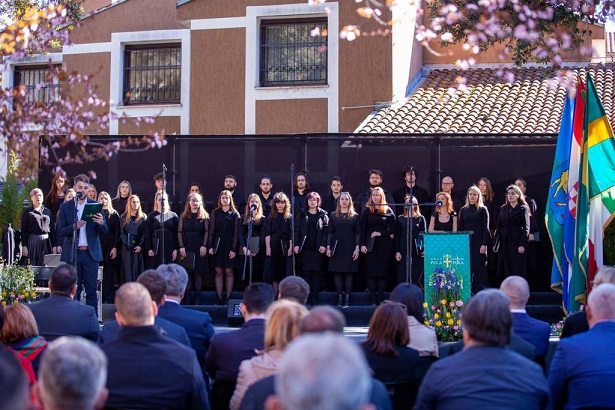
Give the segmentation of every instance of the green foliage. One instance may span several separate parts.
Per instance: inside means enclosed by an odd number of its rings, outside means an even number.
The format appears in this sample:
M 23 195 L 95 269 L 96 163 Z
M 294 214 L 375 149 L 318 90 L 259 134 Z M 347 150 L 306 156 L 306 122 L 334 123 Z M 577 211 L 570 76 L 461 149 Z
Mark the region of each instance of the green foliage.
M 29 199 L 29 193 L 32 188 L 36 187 L 36 181 L 30 181 L 26 186 L 22 186 L 18 179 L 19 160 L 15 151 L 10 151 L 7 169 L 7 175 L 3 179 L 3 184 L 2 191 L 0 195 L 0 238 L 4 231 L 5 227 L 10 223 L 14 229 L 18 229 L 20 225 L 20 220 L 24 202 Z
M 0 299 L 3 306 L 16 303 L 26 303 L 36 301 L 38 295 L 34 291 L 35 286 L 34 279 L 34 274 L 29 266 L 19 266 L 17 263 L 12 265 L 2 265 L 0 268 Z

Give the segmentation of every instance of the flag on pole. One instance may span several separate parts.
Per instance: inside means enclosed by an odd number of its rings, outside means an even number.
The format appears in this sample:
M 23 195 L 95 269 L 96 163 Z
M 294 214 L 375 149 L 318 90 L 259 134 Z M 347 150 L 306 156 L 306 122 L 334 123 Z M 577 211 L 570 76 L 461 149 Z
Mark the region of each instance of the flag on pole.
M 565 308 L 567 309 L 569 269 L 569 263 L 565 255 L 564 238 L 564 228 L 568 220 L 572 218 L 568 207 L 569 187 L 569 171 L 571 159 L 571 148 L 573 137 L 573 125 L 575 109 L 575 98 L 567 95 L 558 136 L 555 155 L 549 187 L 549 193 L 547 201 L 547 211 L 545 215 L 545 224 L 552 243 L 554 256 L 551 274 L 551 285 L 553 289 L 562 293 Z
M 603 258 L 603 244 L 604 232 L 610 222 L 615 215 L 615 141 L 614 134 L 592 80 L 588 72 L 587 79 L 587 105 L 586 109 L 587 157 L 587 184 L 589 203 L 588 230 L 588 250 L 587 254 L 588 266 L 588 280 L 592 282 L 597 269 L 602 266 Z

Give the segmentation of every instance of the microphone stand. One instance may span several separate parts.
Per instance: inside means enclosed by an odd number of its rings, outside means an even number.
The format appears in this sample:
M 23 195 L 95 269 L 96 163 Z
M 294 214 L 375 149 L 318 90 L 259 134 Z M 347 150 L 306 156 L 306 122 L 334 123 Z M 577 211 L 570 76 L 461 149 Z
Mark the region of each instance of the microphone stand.
M 413 224 L 413 193 L 414 185 L 409 186 L 409 208 L 404 207 L 404 209 L 408 209 L 408 213 L 406 231 L 406 283 L 412 283 L 412 274 L 411 270 L 413 258 L 412 254 L 411 247 L 413 243 Z M 411 178 L 414 173 L 413 169 L 411 166 L 410 171 Z
M 159 206 L 160 206 L 161 226 L 160 234 L 161 236 L 160 242 L 161 260 L 162 264 L 166 264 L 165 243 L 165 236 L 164 232 L 165 228 L 164 223 L 165 225 L 165 218 L 164 211 L 166 207 L 165 206 L 166 182 L 166 173 L 167 169 L 165 164 L 163 164 L 162 169 L 162 174 L 163 182 L 162 193 L 161 197 L 162 201 Z
M 294 164 L 291 164 L 290 169 L 290 190 L 291 200 L 290 198 L 291 206 L 291 240 L 289 243 L 289 249 L 292 248 L 290 245 L 294 239 L 295 229 L 294 225 L 295 221 L 295 208 L 294 185 Z M 295 270 L 295 254 L 293 249 L 291 253 L 292 261 L 292 275 L 294 276 L 296 275 Z
M 254 219 L 253 214 L 254 211 L 249 207 L 249 217 L 247 234 L 246 243 L 246 252 L 244 262 L 242 280 L 245 281 L 246 266 L 249 262 L 249 284 L 253 283 L 252 282 L 253 267 L 253 263 L 251 251 L 251 241 L 252 237 L 253 223 Z
M 79 235 L 77 226 L 78 216 L 78 198 L 75 194 L 74 201 L 74 210 L 73 233 L 73 239 L 71 252 L 73 257 L 74 266 L 77 267 L 77 250 Z

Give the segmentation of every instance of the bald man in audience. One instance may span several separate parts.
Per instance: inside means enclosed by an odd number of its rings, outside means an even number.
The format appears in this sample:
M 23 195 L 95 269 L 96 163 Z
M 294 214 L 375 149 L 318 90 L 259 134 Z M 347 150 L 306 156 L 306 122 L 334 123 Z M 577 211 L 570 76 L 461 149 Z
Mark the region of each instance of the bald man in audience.
M 514 333 L 535 347 L 536 360 L 540 363 L 544 365 L 544 361 L 549 349 L 550 324 L 533 318 L 528 315 L 526 311 L 526 306 L 530 296 L 530 292 L 528 283 L 523 277 L 517 276 L 509 276 L 501 283 L 500 290 L 508 297 L 510 304 L 510 309 L 513 316 L 513 329 Z
M 108 359 L 108 377 L 107 386 L 109 393 L 106 407 L 115 408 L 146 409 L 209 409 L 209 403 L 202 372 L 193 350 L 162 335 L 154 325 L 154 320 L 157 310 L 157 304 L 153 302 L 147 289 L 139 283 L 129 282 L 120 287 L 115 296 L 116 318 L 121 328 L 116 339 L 101 346 Z
M 610 283 L 603 283 L 593 289 L 589 295 L 586 313 L 590 330 L 561 340 L 558 346 L 550 367 L 548 380 L 552 395 L 555 409 L 606 408 L 613 408 L 615 404 L 615 285 Z

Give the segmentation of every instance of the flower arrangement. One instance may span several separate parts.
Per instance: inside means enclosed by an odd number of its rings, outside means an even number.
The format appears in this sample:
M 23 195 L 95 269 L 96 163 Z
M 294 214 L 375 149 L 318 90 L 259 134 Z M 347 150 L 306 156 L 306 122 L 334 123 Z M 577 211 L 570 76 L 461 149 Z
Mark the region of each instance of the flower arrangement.
M 563 333 L 564 320 L 560 320 L 559 322 L 551 324 L 551 336 L 554 336 L 561 337 L 562 331 Z M 585 310 L 585 305 L 580 305 L 579 311 L 581 311 L 581 312 Z
M 26 303 L 35 301 L 38 295 L 34 291 L 35 287 L 34 278 L 34 273 L 29 266 L 20 266 L 17 264 L 5 265 L 0 266 L 0 299 L 3 306 L 16 303 Z
M 430 302 L 424 302 L 425 314 L 425 324 L 435 329 L 437 337 L 439 341 L 457 341 L 462 340 L 461 310 L 463 305 L 461 298 L 461 289 L 463 289 L 463 279 L 457 276 L 454 269 L 446 270 L 437 267 L 429 279 L 429 284 L 433 290 Z

